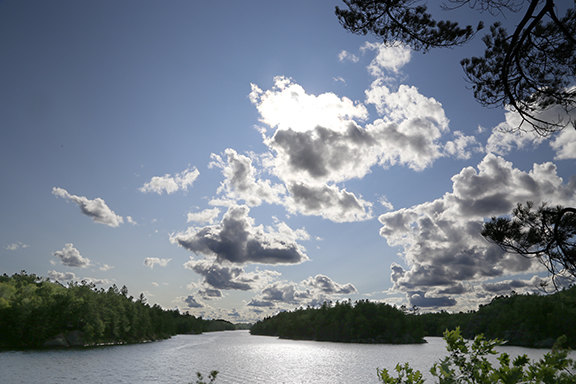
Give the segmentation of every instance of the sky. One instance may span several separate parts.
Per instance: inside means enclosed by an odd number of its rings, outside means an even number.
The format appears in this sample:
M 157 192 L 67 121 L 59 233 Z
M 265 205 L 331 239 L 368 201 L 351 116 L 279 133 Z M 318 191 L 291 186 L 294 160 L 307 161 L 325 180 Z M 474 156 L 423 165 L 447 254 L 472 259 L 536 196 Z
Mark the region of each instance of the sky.
M 253 1 L 0 1 L 0 273 L 13 274 L 23 270 L 64 284 L 84 280 L 102 288 L 125 285 L 135 298 L 142 292 L 149 302 L 208 318 L 221 318 L 236 322 L 252 322 L 280 311 L 330 301 L 367 299 L 427 311 L 470 311 L 502 294 L 533 292 L 546 273 L 537 262 L 503 252 L 480 236 L 481 224 L 490 217 L 509 214 L 516 204 L 528 201 L 574 206 L 576 202 L 576 130 L 567 129 L 546 139 L 502 132 L 518 123 L 517 114 L 503 108 L 484 108 L 475 101 L 458 62 L 484 51 L 479 35 L 465 47 L 416 52 L 402 46 L 384 46 L 375 37 L 349 34 L 340 26 L 333 9 L 342 2 L 329 0 Z M 495 17 L 466 8 L 448 12 L 430 9 L 441 18 L 490 23 Z M 500 19 L 512 28 L 518 15 L 508 14 Z

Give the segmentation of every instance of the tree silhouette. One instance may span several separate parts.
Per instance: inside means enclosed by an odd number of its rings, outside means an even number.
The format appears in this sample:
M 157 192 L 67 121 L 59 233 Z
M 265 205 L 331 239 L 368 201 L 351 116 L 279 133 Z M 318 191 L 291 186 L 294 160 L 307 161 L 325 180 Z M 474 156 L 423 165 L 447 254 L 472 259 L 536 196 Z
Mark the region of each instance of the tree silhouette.
M 472 84 L 475 99 L 486 107 L 508 107 L 517 112 L 522 119 L 518 127 L 511 127 L 511 131 L 532 131 L 542 136 L 547 137 L 571 124 L 576 127 L 569 114 L 576 108 L 576 8 L 569 8 L 563 18 L 558 16 L 554 0 L 534 0 L 526 1 L 504 0 L 449 0 L 452 6 L 442 5 L 443 9 L 448 10 L 468 5 L 474 9 L 496 15 L 505 11 L 517 12 L 524 11 L 524 15 L 511 35 L 499 22 L 493 23 L 488 34 L 483 38 L 486 48 L 483 56 L 463 59 L 461 64 L 468 80 Z M 342 26 L 350 32 L 362 35 L 371 34 L 388 44 L 405 44 L 417 51 L 426 51 L 432 48 L 460 46 L 470 41 L 485 25 L 481 21 L 475 28 L 471 26 L 461 27 L 454 21 L 436 21 L 427 11 L 427 6 L 419 0 L 343 0 L 349 9 L 336 8 L 335 12 Z M 542 112 L 552 111 L 555 117 L 542 117 Z
M 505 251 L 519 254 L 526 257 L 535 257 L 545 266 L 552 276 L 552 281 L 557 289 L 556 280 L 561 277 L 576 280 L 576 208 L 548 207 L 545 202 L 534 212 L 532 202 L 528 202 L 524 205 L 520 204 L 513 210 L 511 217 L 494 217 L 483 225 L 482 235 L 489 241 L 497 245 Z

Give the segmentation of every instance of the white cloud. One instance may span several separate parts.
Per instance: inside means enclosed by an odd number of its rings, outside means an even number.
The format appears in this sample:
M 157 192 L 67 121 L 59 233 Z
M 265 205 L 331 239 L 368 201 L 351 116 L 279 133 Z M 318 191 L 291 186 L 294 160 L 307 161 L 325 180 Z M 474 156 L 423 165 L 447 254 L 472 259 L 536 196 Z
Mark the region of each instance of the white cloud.
M 73 243 L 66 243 L 62 251 L 57 251 L 52 254 L 56 257 L 59 258 L 62 264 L 69 267 L 77 267 L 84 268 L 92 264 L 91 263 L 90 259 L 82 257 L 77 249 L 73 247 Z
M 262 288 L 260 294 L 252 298 L 250 302 L 246 304 L 248 307 L 292 308 L 296 305 L 301 306 L 314 306 L 319 305 L 326 301 L 334 299 L 346 295 L 358 293 L 357 289 L 351 283 L 341 284 L 334 282 L 330 277 L 319 274 L 314 277 L 310 277 L 298 283 L 288 282 L 275 282 L 268 284 Z
M 92 218 L 93 222 L 101 223 L 113 227 L 117 227 L 123 222 L 123 218 L 121 216 L 117 215 L 108 207 L 103 199 L 99 198 L 92 200 L 90 200 L 83 196 L 71 195 L 65 189 L 55 187 L 51 190 L 53 195 L 72 201 L 80 207 L 82 213 Z
M 487 279 L 537 271 L 542 268 L 536 261 L 504 252 L 496 246 L 487 242 L 480 234 L 483 221 L 491 216 L 508 215 L 516 204 L 532 200 L 537 205 L 544 201 L 554 204 L 573 206 L 576 202 L 576 178 L 572 178 L 567 184 L 556 174 L 556 167 L 553 163 L 535 164 L 529 173 L 514 168 L 512 163 L 489 153 L 478 166 L 478 170 L 468 166 L 452 178 L 453 191 L 436 200 L 381 215 L 379 219 L 383 226 L 379 233 L 386 238 L 389 245 L 404 247 L 403 256 L 410 269 L 406 270 L 400 265 L 394 262 L 391 276 L 395 289 L 406 292 L 412 304 L 436 306 L 457 304 L 447 292 L 454 292 L 463 282 L 479 282 Z
M 103 264 L 99 269 L 101 271 L 106 271 L 114 268 L 114 266 L 111 266 L 107 264 Z
M 274 89 L 264 92 L 252 83 L 252 91 L 249 96 L 251 101 L 256 107 L 261 116 L 260 121 L 273 128 L 284 129 L 291 129 L 295 131 L 302 132 L 313 129 L 317 126 L 331 127 L 333 129 L 346 129 L 347 123 L 353 119 L 365 119 L 369 113 L 362 104 L 353 102 L 347 98 L 340 98 L 332 93 L 325 93 L 318 96 L 308 95 L 301 86 L 284 77 L 276 77 Z
M 345 50 L 343 50 L 339 53 L 338 57 L 339 61 L 340 61 L 348 60 L 355 63 L 359 61 L 359 58 L 355 55 L 350 53 Z
M 213 224 L 216 219 L 220 213 L 220 208 L 213 208 L 211 209 L 206 209 L 200 212 L 192 213 L 191 212 L 187 214 L 187 222 L 191 222 L 204 223 Z
M 314 278 L 310 277 L 308 279 L 303 281 L 303 284 L 311 288 L 319 290 L 326 294 L 350 294 L 358 292 L 356 288 L 350 283 L 344 285 L 336 283 L 329 277 L 324 275 L 318 274 Z
M 225 178 L 225 180 L 218 189 L 218 193 L 224 193 L 228 199 L 239 200 L 244 200 L 248 206 L 258 206 L 264 201 L 271 203 L 280 203 L 282 194 L 283 196 L 286 192 L 285 186 L 278 184 L 272 185 L 270 180 L 256 179 L 257 171 L 249 157 L 239 154 L 234 150 L 229 148 L 225 150 L 226 162 L 218 155 L 212 154 L 212 161 L 209 166 L 211 167 L 215 166 L 221 168 Z
M 50 271 L 48 271 L 48 277 L 52 280 L 62 282 L 67 281 L 71 281 L 76 280 L 76 277 L 74 273 L 70 272 L 58 272 L 54 270 Z
M 150 257 L 146 257 L 148 258 L 145 258 L 143 263 L 144 265 L 153 269 L 154 265 L 157 264 L 162 267 L 165 267 L 172 260 L 170 259 L 163 259 Z
M 128 223 L 132 224 L 133 225 L 137 225 L 137 222 L 133 220 L 134 219 L 130 216 L 127 216 L 126 218 Z
M 5 246 L 5 249 L 12 251 L 16 250 L 20 248 L 26 248 L 30 246 L 21 242 L 16 242 Z
M 199 175 L 199 171 L 195 168 L 189 168 L 184 171 L 173 176 L 166 174 L 163 176 L 156 176 L 142 186 L 139 190 L 144 193 L 150 192 L 154 192 L 158 194 L 165 192 L 169 194 L 173 193 L 179 190 L 187 191 L 188 187 L 192 185 Z
M 573 128 L 569 127 L 559 133 L 550 144 L 552 148 L 556 151 L 556 155 L 553 159 L 557 160 L 576 159 L 576 127 Z
M 199 253 L 208 256 L 215 256 L 219 262 L 227 261 L 238 264 L 250 263 L 273 264 L 296 264 L 308 260 L 303 247 L 298 244 L 297 240 L 301 239 L 301 233 L 293 230 L 287 231 L 287 226 L 283 226 L 281 231 L 261 226 L 255 226 L 254 219 L 248 216 L 250 209 L 246 206 L 231 206 L 224 215 L 220 224 L 201 227 L 190 227 L 187 231 L 171 235 L 171 241 L 195 253 Z
M 339 222 L 365 220 L 372 217 L 372 204 L 353 192 L 346 190 L 337 184 L 356 178 L 360 179 L 370 172 L 373 166 L 387 167 L 401 165 L 420 171 L 430 166 L 438 158 L 446 156 L 468 159 L 472 150 L 480 150 L 474 137 L 455 132 L 453 139 L 442 142 L 441 138 L 449 132 L 448 123 L 442 105 L 435 99 L 423 96 L 415 87 L 400 85 L 395 91 L 386 85 L 380 71 L 386 69 L 395 73 L 410 60 L 410 50 L 402 46 L 393 47 L 376 44 L 366 44 L 362 49 L 378 51 L 372 65 L 379 76 L 366 92 L 366 104 L 373 104 L 381 117 L 363 126 L 359 125 L 369 117 L 365 105 L 328 93 L 310 96 L 300 85 L 285 77 L 276 77 L 274 87 L 265 92 L 253 84 L 250 99 L 260 114 L 260 120 L 274 130 L 271 134 L 261 128 L 264 143 L 271 151 L 260 158 L 263 167 L 283 182 L 289 194 L 281 199 L 279 186 L 255 177 L 257 173 L 252 160 L 228 150 L 228 163 L 215 156 L 215 163 L 225 171 L 226 179 L 219 191 L 225 191 L 227 200 L 220 200 L 222 204 L 232 199 L 244 199 L 248 205 L 257 205 L 262 201 L 284 204 L 289 212 L 320 216 Z M 268 199 L 260 197 L 265 187 L 278 193 L 267 192 Z M 347 53 L 341 53 L 341 59 L 347 58 Z
M 374 76 L 380 78 L 384 77 L 382 69 L 392 72 L 397 74 L 401 68 L 409 62 L 411 58 L 411 49 L 404 45 L 395 45 L 393 46 L 382 43 L 371 43 L 367 42 L 361 47 L 361 51 L 364 52 L 368 50 L 377 52 L 376 56 L 369 65 L 368 68 L 369 72 Z
M 111 280 L 103 278 L 97 278 L 87 277 L 83 277 L 82 280 L 88 282 L 86 283 L 91 283 L 97 285 L 105 285 L 110 284 L 113 282 Z

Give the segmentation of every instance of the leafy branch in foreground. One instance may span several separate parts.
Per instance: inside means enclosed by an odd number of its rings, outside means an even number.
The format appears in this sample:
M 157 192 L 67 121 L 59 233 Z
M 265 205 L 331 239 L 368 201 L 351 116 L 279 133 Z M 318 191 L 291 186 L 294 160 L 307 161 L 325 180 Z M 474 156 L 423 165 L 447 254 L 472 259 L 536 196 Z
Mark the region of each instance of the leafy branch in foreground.
M 212 370 L 208 376 L 207 379 L 209 379 L 209 381 L 204 381 L 204 377 L 203 377 L 202 373 L 198 372 L 196 373 L 197 377 L 195 384 L 210 384 L 214 383 L 219 372 L 220 371 L 214 370 Z
M 487 340 L 481 335 L 476 336 L 474 340 L 470 342 L 465 341 L 457 327 L 454 331 L 445 331 L 444 335 L 449 355 L 433 366 L 430 371 L 433 376 L 438 378 L 438 384 L 486 384 L 490 383 L 513 384 L 527 383 L 560 384 L 576 384 L 576 363 L 568 357 L 569 350 L 560 347 L 566 338 L 562 336 L 551 351 L 547 353 L 537 362 L 531 363 L 526 355 L 517 356 L 512 362 L 508 353 L 502 353 L 496 358 L 500 363 L 499 367 L 494 367 L 487 358 L 488 355 L 496 355 L 495 347 L 503 343 L 499 340 Z M 395 378 L 385 369 L 377 370 L 380 381 L 386 384 L 423 384 L 424 380 L 420 371 L 414 370 L 407 364 L 395 366 L 399 377 Z

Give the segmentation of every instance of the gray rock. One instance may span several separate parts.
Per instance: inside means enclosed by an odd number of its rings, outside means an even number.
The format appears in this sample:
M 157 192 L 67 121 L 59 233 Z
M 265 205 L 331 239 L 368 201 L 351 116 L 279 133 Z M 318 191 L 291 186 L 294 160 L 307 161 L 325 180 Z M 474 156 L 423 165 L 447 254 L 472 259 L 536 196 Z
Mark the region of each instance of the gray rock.
M 70 345 L 69 344 L 64 335 L 65 334 L 59 334 L 52 338 L 52 339 L 48 340 L 42 344 L 45 347 L 67 347 Z
M 72 347 L 80 347 L 85 345 L 84 340 L 84 336 L 83 332 L 76 330 L 69 332 L 66 338 L 67 343 Z

